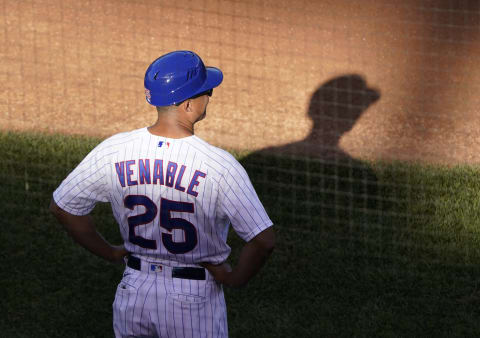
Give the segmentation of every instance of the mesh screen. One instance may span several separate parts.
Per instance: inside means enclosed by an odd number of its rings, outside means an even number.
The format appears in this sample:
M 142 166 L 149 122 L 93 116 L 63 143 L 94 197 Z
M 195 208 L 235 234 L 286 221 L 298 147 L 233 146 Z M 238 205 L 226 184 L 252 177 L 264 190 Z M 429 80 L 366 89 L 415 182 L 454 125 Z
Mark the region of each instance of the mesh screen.
M 44 205 L 59 182 L 101 138 L 154 123 L 156 110 L 145 102 L 143 83 L 144 71 L 160 55 L 178 49 L 196 50 L 206 64 L 223 69 L 224 79 L 211 98 L 206 119 L 197 125 L 196 134 L 210 143 L 233 151 L 246 169 L 259 196 L 277 227 L 279 240 L 273 271 L 297 286 L 320 281 L 325 289 L 339 280 L 348 280 L 332 293 L 339 295 L 347 289 L 360 299 L 370 286 L 378 291 L 379 302 L 366 308 L 371 310 L 393 297 L 415 304 L 443 297 L 445 309 L 457 304 L 457 299 L 476 290 L 473 267 L 478 266 L 478 175 L 476 166 L 480 158 L 478 96 L 480 85 L 479 2 L 450 0 L 422 1 L 367 0 L 363 1 L 252 1 L 216 0 L 142 1 L 0 0 L 0 130 L 90 136 L 95 140 L 60 138 L 52 141 L 24 139 L 11 148 L 12 137 L 2 136 L 2 182 L 4 210 L 31 210 L 47 217 Z M 387 308 L 397 314 L 409 311 L 397 304 Z M 102 209 L 97 216 L 106 220 L 111 216 L 108 209 Z M 449 279 L 457 273 L 465 277 L 457 285 Z M 73 153 L 67 150 L 71 143 L 84 144 Z M 286 292 L 293 310 L 295 295 Z M 415 292 L 408 293 L 412 285 L 419 285 Z M 352 304 L 362 307 L 364 303 L 354 300 Z M 368 330 L 353 333 L 367 336 Z M 305 288 L 318 295 L 321 291 Z

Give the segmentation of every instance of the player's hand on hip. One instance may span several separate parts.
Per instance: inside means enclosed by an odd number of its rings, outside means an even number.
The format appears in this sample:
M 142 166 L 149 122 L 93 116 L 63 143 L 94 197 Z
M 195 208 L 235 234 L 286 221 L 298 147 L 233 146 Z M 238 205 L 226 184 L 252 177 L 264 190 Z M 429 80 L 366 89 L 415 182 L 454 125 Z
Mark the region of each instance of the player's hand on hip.
M 218 283 L 224 284 L 228 286 L 232 286 L 231 284 L 232 270 L 231 266 L 226 262 L 221 263 L 216 265 L 211 263 L 200 263 L 201 266 L 207 269 Z
M 123 244 L 122 245 L 114 246 L 112 246 L 111 261 L 113 263 L 123 263 L 124 261 L 124 257 L 130 253 L 125 249 L 125 248 Z

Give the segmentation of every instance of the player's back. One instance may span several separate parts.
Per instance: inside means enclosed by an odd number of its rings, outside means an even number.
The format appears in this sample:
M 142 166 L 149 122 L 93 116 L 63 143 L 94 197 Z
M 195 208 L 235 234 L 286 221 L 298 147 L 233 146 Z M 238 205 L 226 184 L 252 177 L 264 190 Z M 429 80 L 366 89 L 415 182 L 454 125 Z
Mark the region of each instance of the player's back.
M 226 172 L 239 171 L 235 175 L 242 179 L 248 178 L 238 162 L 227 152 L 213 146 L 193 135 L 185 138 L 173 139 L 150 134 L 146 127 L 132 132 L 118 134 L 104 141 L 101 146 L 103 152 L 106 156 L 104 166 L 108 180 L 109 195 L 107 199 L 111 202 L 113 213 L 119 225 L 127 250 L 135 254 L 160 262 L 170 262 L 187 265 L 202 261 L 224 261 L 230 252 L 230 248 L 225 244 L 228 231 L 229 219 L 227 213 L 217 206 L 222 203 L 223 189 L 229 189 L 222 181 Z
M 133 254 L 164 264 L 188 266 L 201 262 L 219 263 L 225 261 L 231 251 L 226 242 L 230 222 L 236 232 L 243 240 L 248 241 L 272 224 L 257 196 L 246 172 L 234 157 L 227 152 L 209 144 L 194 135 L 178 139 L 167 138 L 151 134 L 146 127 L 129 132 L 117 134 L 105 140 L 89 153 L 62 183 L 54 193 L 55 202 L 64 210 L 74 215 L 88 215 L 97 202 L 110 202 L 114 216 L 118 223 L 127 250 Z

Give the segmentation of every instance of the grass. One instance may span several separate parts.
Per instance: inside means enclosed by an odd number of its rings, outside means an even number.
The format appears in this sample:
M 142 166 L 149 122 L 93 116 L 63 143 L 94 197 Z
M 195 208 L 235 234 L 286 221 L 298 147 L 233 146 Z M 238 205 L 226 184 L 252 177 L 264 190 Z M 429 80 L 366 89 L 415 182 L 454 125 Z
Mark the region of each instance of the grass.
M 226 289 L 230 337 L 286 337 L 349 336 L 370 337 L 424 336 L 453 337 L 478 336 L 480 332 L 480 291 L 478 287 L 480 272 L 479 169 L 471 166 L 442 167 L 403 163 L 368 163 L 352 160 L 348 163 L 329 164 L 319 161 L 254 153 L 237 153 L 276 227 L 278 247 L 261 273 L 243 290 Z M 0 332 L 6 337 L 108 337 L 113 335 L 111 307 L 116 287 L 122 272 L 122 266 L 113 266 L 90 254 L 72 242 L 47 210 L 51 194 L 61 181 L 99 140 L 85 138 L 14 133 L 0 133 L 0 213 L 0 236 L 1 308 L 5 309 L 0 321 Z M 98 205 L 94 211 L 100 231 L 110 241 L 119 243 L 120 237 L 108 205 Z M 234 263 L 242 243 L 232 232 L 229 239 L 233 249 L 232 258 Z

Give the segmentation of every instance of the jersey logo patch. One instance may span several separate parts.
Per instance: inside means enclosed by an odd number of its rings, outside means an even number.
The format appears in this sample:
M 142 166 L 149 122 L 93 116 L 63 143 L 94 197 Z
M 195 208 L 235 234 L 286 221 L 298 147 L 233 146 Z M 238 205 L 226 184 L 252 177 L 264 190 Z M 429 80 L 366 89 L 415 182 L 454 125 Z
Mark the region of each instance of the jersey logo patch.
M 162 272 L 163 268 L 162 265 L 151 264 L 150 267 L 152 272 Z
M 158 147 L 162 147 L 164 143 L 165 145 L 166 143 L 166 147 L 169 148 L 170 143 L 168 142 L 161 141 L 158 143 Z

